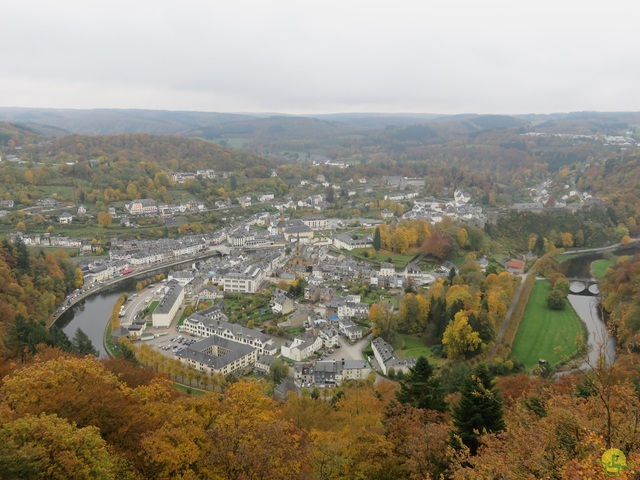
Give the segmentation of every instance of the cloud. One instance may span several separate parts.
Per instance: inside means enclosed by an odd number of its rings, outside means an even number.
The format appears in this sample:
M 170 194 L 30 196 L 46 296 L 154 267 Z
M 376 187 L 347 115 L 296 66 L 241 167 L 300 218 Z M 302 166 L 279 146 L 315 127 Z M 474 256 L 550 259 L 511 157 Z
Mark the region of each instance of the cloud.
M 187 0 L 180 2 L 137 0 L 102 3 L 61 0 L 57 2 L 23 0 L 4 7 L 0 46 L 4 74 L 0 78 L 0 106 L 91 108 L 95 107 L 186 109 L 217 111 L 278 111 L 294 113 L 344 111 L 400 111 L 449 113 L 472 112 L 521 113 L 595 109 L 600 110 L 639 110 L 635 84 L 640 72 L 634 61 L 638 4 L 627 1 L 624 9 L 614 9 L 595 2 L 552 2 L 547 0 L 526 4 L 509 1 L 392 2 L 350 0 L 346 1 L 252 1 L 218 2 Z

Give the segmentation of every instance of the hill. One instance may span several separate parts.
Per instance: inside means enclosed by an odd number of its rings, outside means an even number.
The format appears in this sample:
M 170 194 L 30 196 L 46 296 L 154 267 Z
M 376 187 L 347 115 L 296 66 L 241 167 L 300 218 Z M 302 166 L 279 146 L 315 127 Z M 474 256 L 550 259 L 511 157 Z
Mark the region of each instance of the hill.
M 97 135 L 93 136 L 83 135 L 68 135 L 57 139 L 45 147 L 37 148 L 34 153 L 45 154 L 60 161 L 74 161 L 83 162 L 92 158 L 103 158 L 110 160 L 126 159 L 130 162 L 152 162 L 169 171 L 185 170 L 192 171 L 197 169 L 244 170 L 256 166 L 271 167 L 275 165 L 271 160 L 244 152 L 235 150 L 213 143 L 197 139 L 167 135 L 127 134 L 125 135 Z
M 59 136 L 70 133 L 90 134 L 94 135 L 134 133 L 165 134 L 177 134 L 204 126 L 209 126 L 224 122 L 237 121 L 253 118 L 249 115 L 222 113 L 166 111 L 162 110 L 108 109 L 79 110 L 71 109 L 7 108 L 0 108 L 0 120 L 22 124 L 36 132 L 46 135 Z

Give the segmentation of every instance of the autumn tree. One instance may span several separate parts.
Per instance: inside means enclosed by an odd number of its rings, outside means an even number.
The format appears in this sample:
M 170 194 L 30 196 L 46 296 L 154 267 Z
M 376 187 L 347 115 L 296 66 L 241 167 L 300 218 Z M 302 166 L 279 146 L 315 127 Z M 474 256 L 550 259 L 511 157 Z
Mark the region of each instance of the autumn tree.
M 206 431 L 216 446 L 208 451 L 207 460 L 214 478 L 228 478 L 241 479 L 248 478 L 301 479 L 308 478 L 307 465 L 304 460 L 305 442 L 302 435 L 293 424 L 285 420 L 274 402 L 263 395 L 261 383 L 240 380 L 227 388 L 217 414 Z
M 73 424 L 55 415 L 27 415 L 14 419 L 5 419 L 0 428 L 0 468 L 3 478 L 22 479 L 57 479 L 61 480 L 91 478 L 116 479 L 115 462 L 108 450 L 106 442 L 101 438 L 99 429 L 92 426 L 78 428 Z
M 373 326 L 373 332 L 375 338 L 379 336 L 391 343 L 397 330 L 397 321 L 392 305 L 388 302 L 379 302 L 371 306 L 369 313 L 369 319 Z
M 448 358 L 453 359 L 463 358 L 467 355 L 477 350 L 481 343 L 481 339 L 479 333 L 473 330 L 469 323 L 467 315 L 461 311 L 456 314 L 454 318 L 448 325 L 443 334 L 442 343 L 446 348 Z
M 448 258 L 452 251 L 453 244 L 453 240 L 451 236 L 447 234 L 444 234 L 438 230 L 434 230 L 430 236 L 426 238 L 422 246 L 422 250 L 425 255 L 429 255 L 439 260 L 444 260 Z
M 98 221 L 98 225 L 103 228 L 105 228 L 111 225 L 112 223 L 112 217 L 111 213 L 107 212 L 99 212 L 97 216 Z

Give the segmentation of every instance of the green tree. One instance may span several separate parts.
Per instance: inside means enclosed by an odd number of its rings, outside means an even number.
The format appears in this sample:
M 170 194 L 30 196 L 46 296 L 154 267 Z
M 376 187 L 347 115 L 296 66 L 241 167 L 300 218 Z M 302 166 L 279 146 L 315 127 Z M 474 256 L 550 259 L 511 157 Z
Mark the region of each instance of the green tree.
M 374 234 L 373 242 L 373 246 L 376 251 L 380 251 L 382 244 L 381 240 L 381 236 L 379 227 L 376 227 Z
M 559 290 L 554 288 L 548 295 L 546 299 L 547 305 L 549 309 L 556 310 L 563 310 L 566 305 L 565 295 Z
M 233 174 L 230 178 L 230 189 L 233 191 L 237 190 L 238 186 L 237 177 L 234 175 Z
M 417 408 L 440 411 L 444 411 L 448 408 L 444 398 L 444 393 L 438 378 L 434 376 L 434 368 L 424 356 L 420 356 L 417 360 L 414 366 L 410 368 L 409 373 L 400 381 L 400 390 L 396 392 L 396 398 L 400 403 L 412 405 Z
M 82 329 L 78 328 L 72 340 L 72 346 L 74 351 L 82 355 L 89 355 L 98 356 L 98 352 L 99 353 L 92 343 L 89 337 L 85 333 Z
M 269 375 L 276 385 L 280 384 L 286 377 L 288 375 L 289 369 L 288 365 L 281 359 L 277 359 L 271 364 L 270 368 Z
M 460 447 L 459 440 L 468 447 L 471 453 L 475 455 L 479 445 L 479 437 L 484 433 L 493 433 L 502 431 L 505 427 L 503 416 L 503 404 L 500 393 L 492 389 L 492 378 L 486 366 L 481 365 L 476 368 L 471 376 L 465 383 L 462 390 L 462 395 L 458 404 L 453 407 L 454 438 L 452 442 L 455 446 Z

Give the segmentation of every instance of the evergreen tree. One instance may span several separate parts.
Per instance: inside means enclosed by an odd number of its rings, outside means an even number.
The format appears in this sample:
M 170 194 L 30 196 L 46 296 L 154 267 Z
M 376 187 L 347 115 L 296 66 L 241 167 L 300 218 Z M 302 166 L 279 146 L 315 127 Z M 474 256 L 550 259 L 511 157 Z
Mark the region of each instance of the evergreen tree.
M 439 411 L 444 411 L 448 408 L 444 398 L 444 393 L 439 379 L 434 376 L 434 371 L 433 367 L 425 357 L 420 356 L 417 361 L 400 383 L 400 389 L 396 394 L 396 398 L 400 403 L 412 405 L 413 407 Z
M 73 346 L 71 342 L 68 337 L 62 329 L 55 325 L 52 325 L 48 332 L 48 337 L 46 341 L 47 345 L 52 346 L 50 347 L 58 348 L 66 352 L 70 352 L 73 350 Z
M 118 345 L 122 358 L 131 363 L 137 366 L 140 366 L 140 364 L 136 357 L 135 353 L 131 347 L 127 343 L 120 341 Z
M 73 350 L 77 353 L 83 355 L 89 355 L 98 356 L 99 353 L 92 343 L 89 337 L 79 327 L 76 331 L 72 341 Z
M 230 188 L 233 192 L 234 191 L 238 188 L 237 180 L 237 177 L 234 175 L 233 174 L 230 178 Z
M 503 416 L 502 399 L 499 391 L 495 391 L 491 388 L 492 378 L 486 366 L 479 365 L 464 385 L 460 401 L 453 409 L 453 422 L 456 429 L 453 433 L 458 436 L 452 442 L 454 446 L 460 447 L 459 440 L 468 447 L 471 453 L 475 455 L 479 446 L 479 436 L 485 432 L 489 433 L 502 431 L 505 427 Z
M 37 345 L 41 343 L 47 343 L 49 337 L 49 333 L 46 328 L 43 322 L 37 322 L 30 318 L 26 318 L 18 314 L 15 318 L 14 322 L 8 329 L 5 344 L 11 353 L 9 354 L 14 357 L 19 357 L 24 361 L 26 353 L 32 355 L 36 353 Z
M 22 238 L 18 237 L 14 242 L 17 252 L 17 267 L 21 273 L 30 273 L 30 267 L 31 269 L 29 253 L 27 247 Z
M 381 248 L 381 236 L 379 227 L 376 227 L 374 234 L 373 242 L 373 246 L 376 251 L 379 251 Z

